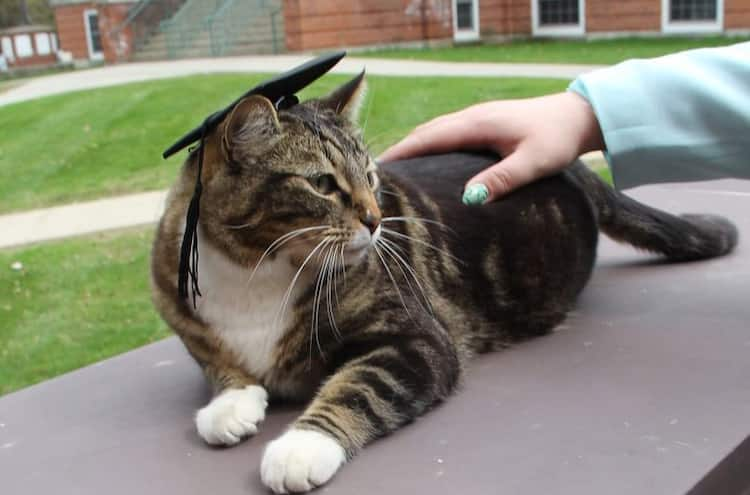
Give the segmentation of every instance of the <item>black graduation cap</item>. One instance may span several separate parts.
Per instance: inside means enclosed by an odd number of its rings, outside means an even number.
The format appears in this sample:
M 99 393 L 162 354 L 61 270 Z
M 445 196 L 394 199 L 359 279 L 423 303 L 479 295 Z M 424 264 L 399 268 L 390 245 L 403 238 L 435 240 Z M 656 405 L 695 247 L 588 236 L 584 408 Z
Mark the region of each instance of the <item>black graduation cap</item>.
M 198 168 L 195 189 L 186 216 L 186 224 L 180 252 L 178 287 L 179 296 L 185 299 L 188 295 L 188 278 L 192 279 L 191 286 L 194 307 L 196 294 L 201 295 L 198 285 L 198 252 L 197 229 L 200 199 L 202 191 L 201 175 L 203 162 L 203 149 L 205 136 L 220 123 L 242 99 L 251 95 L 262 95 L 271 101 L 279 111 L 288 108 L 299 102 L 295 94 L 325 74 L 345 56 L 346 52 L 342 51 L 324 55 L 307 62 L 253 88 L 225 108 L 208 116 L 201 125 L 192 130 L 164 151 L 162 158 L 166 158 L 194 143 L 199 142 Z

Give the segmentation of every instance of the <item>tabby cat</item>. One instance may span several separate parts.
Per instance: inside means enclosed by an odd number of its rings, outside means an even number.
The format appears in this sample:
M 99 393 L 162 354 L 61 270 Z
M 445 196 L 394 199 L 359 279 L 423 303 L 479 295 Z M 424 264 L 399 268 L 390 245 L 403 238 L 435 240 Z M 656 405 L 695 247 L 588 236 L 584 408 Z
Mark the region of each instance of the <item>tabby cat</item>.
M 197 432 L 208 444 L 233 445 L 254 434 L 264 418 L 268 396 L 308 402 L 305 410 L 286 432 L 266 447 L 261 466 L 262 481 L 276 493 L 305 492 L 328 481 L 342 465 L 367 444 L 413 420 L 449 396 L 459 383 L 468 360 L 475 354 L 501 348 L 550 331 L 564 319 L 593 270 L 599 228 L 613 238 L 681 262 L 728 254 L 738 241 L 735 227 L 723 218 L 701 215 L 673 216 L 638 203 L 612 190 L 578 162 L 562 174 L 531 184 L 497 202 L 482 206 L 463 206 L 460 201 L 462 184 L 496 158 L 475 154 L 446 154 L 378 168 L 366 150 L 355 124 L 364 84 L 361 75 L 327 96 L 278 111 L 264 96 L 247 96 L 204 141 L 203 199 L 198 233 L 200 294 L 188 300 L 178 297 L 178 260 L 187 207 L 193 192 L 198 151 L 191 152 L 172 191 L 152 249 L 153 297 L 157 308 L 205 372 L 216 394 L 196 415 Z

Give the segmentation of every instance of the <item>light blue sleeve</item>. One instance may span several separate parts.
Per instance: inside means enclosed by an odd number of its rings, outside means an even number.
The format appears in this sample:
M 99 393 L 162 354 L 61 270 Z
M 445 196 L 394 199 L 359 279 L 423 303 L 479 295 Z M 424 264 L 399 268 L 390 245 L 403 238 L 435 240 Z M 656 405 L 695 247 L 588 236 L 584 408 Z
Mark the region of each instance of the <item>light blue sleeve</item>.
M 750 41 L 726 47 L 692 50 L 649 60 L 633 60 L 583 75 L 572 83 L 569 89 L 582 95 L 591 103 L 601 127 L 615 184 L 620 189 L 649 183 L 706 180 L 728 177 L 750 178 Z

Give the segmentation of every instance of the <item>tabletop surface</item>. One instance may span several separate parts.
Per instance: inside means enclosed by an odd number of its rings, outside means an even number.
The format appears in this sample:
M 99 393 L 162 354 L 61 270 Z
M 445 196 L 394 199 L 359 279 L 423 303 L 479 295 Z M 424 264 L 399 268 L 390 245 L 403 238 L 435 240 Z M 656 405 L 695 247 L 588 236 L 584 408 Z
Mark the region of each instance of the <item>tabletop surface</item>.
M 726 181 L 712 183 L 652 186 L 633 190 L 630 195 L 665 210 L 720 213 L 732 219 L 741 230 L 740 247 L 729 257 L 691 264 L 668 264 L 602 237 L 597 268 L 575 311 L 557 332 L 481 358 L 470 366 L 464 386 L 450 400 L 415 423 L 368 447 L 319 492 L 330 494 L 548 494 L 685 494 L 750 434 L 750 189 L 750 182 Z M 259 464 L 264 445 L 283 431 L 299 410 L 282 406 L 272 407 L 259 435 L 233 448 L 219 449 L 203 445 L 194 430 L 192 415 L 210 396 L 199 370 L 175 338 L 168 339 L 0 398 L 0 491 L 4 494 L 244 494 L 267 493 L 259 480 Z

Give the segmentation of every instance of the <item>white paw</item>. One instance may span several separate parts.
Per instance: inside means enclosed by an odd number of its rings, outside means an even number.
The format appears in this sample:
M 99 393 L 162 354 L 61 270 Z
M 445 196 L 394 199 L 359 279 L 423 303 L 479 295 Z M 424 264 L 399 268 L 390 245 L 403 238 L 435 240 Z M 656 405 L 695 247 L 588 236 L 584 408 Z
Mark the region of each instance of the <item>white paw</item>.
M 261 464 L 261 476 L 263 483 L 276 493 L 305 492 L 323 484 L 329 480 L 346 460 L 345 451 L 339 443 L 330 437 L 317 431 L 292 429 L 267 445 Z
M 251 385 L 241 389 L 230 389 L 226 390 L 216 397 L 206 406 L 199 410 L 196 416 L 196 425 L 199 435 L 208 443 L 212 445 L 235 445 L 244 437 L 257 433 L 258 425 L 264 418 L 267 405 L 267 394 L 263 386 Z

